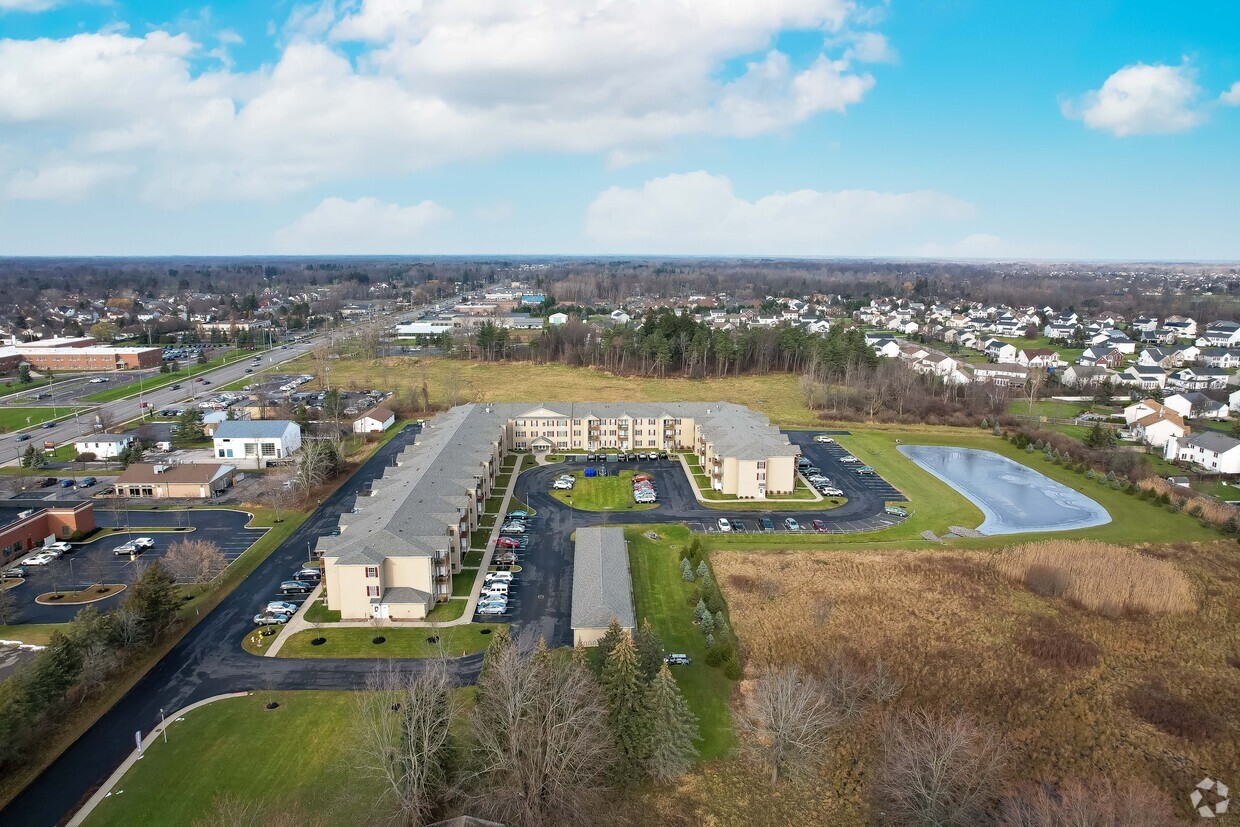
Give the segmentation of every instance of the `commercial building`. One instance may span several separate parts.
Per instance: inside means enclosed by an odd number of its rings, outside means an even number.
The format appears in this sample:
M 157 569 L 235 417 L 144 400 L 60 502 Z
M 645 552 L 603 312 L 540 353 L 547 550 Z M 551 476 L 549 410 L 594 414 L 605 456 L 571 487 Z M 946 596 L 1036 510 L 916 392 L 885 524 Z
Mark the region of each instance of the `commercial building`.
M 41 501 L 27 503 L 7 501 L 0 508 L 0 565 L 7 565 L 40 546 L 49 538 L 62 541 L 94 531 L 95 527 L 93 504 L 89 502 L 58 502 L 50 506 Z
M 384 432 L 395 423 L 395 414 L 383 406 L 378 406 L 360 415 L 352 423 L 352 432 L 362 434 L 369 433 Z
M 200 464 L 188 463 L 176 464 L 138 463 L 127 467 L 115 481 L 116 496 L 152 498 L 208 498 L 231 487 L 235 476 L 236 467 L 228 464 Z
M 237 459 L 255 461 L 282 459 L 290 456 L 301 448 L 301 429 L 297 423 L 289 420 L 260 420 L 256 421 L 231 420 L 220 423 L 212 436 L 215 456 L 220 459 Z
M 78 454 L 89 453 L 100 459 L 109 459 L 119 456 L 136 441 L 136 436 L 128 434 L 94 434 L 82 440 L 74 442 L 74 448 Z
M 577 528 L 574 549 L 571 621 L 575 646 L 578 642 L 585 646 L 595 645 L 604 634 L 613 619 L 630 634 L 634 632 L 636 624 L 627 546 L 623 529 L 607 527 Z
M 0 371 L 12 371 L 25 361 L 33 370 L 76 371 L 94 371 L 151 368 L 158 367 L 163 360 L 161 347 L 97 347 L 95 339 L 88 337 L 74 338 L 58 338 L 25 343 L 17 342 L 0 348 Z
M 340 611 L 344 619 L 381 618 L 415 619 L 425 617 L 436 601 L 451 596 L 451 575 L 459 571 L 470 533 L 476 529 L 504 455 L 513 450 L 683 450 L 695 453 L 716 489 L 740 497 L 757 497 L 794 490 L 798 450 L 763 416 L 738 405 L 726 403 L 511 403 L 461 405 L 428 420 L 416 443 L 398 454 L 395 465 L 372 484 L 370 496 L 359 498 L 357 512 L 341 515 L 339 535 L 319 537 L 317 551 L 323 557 L 328 608 Z

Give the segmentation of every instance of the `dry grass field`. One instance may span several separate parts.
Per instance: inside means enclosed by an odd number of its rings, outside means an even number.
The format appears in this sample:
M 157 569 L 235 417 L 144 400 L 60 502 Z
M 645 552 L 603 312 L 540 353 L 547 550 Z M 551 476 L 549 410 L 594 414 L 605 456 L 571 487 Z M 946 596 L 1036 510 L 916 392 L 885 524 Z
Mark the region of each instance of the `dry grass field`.
M 1240 559 L 1233 542 L 1146 547 L 1139 551 L 1058 543 L 1013 552 L 915 551 L 902 552 L 802 551 L 781 554 L 717 552 L 711 557 L 750 673 L 768 663 L 796 663 L 815 670 L 837 659 L 870 666 L 880 656 L 905 687 L 893 706 L 968 713 L 1006 738 L 1012 750 L 1011 781 L 1116 778 L 1156 787 L 1187 817 L 1186 793 L 1205 775 L 1227 777 L 1240 770 Z M 789 784 L 772 792 L 735 762 L 719 762 L 693 777 L 683 794 L 699 803 L 701 817 L 722 811 L 708 803 L 723 795 L 751 823 L 779 823 L 777 816 L 799 814 L 803 823 L 868 824 L 867 777 L 875 767 L 879 709 L 862 719 L 815 783 Z M 1083 599 L 1038 595 L 1020 580 L 1031 562 L 1081 578 Z M 1156 602 L 1159 614 L 1114 610 L 1127 596 L 1157 593 L 1161 575 L 1169 596 Z M 1108 566 L 1083 566 L 1077 557 L 1092 550 L 1106 556 Z M 743 793 L 729 776 L 744 775 Z

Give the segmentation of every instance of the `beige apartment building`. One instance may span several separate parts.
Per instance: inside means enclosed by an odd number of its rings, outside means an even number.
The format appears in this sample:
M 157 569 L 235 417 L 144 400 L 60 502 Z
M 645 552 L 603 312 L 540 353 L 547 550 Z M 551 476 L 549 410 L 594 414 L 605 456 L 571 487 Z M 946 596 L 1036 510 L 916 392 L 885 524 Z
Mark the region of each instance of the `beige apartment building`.
M 505 454 L 512 450 L 549 451 L 661 450 L 694 452 L 717 491 L 739 497 L 758 498 L 794 491 L 798 450 L 763 415 L 731 403 L 510 403 L 461 405 L 428 420 L 416 443 L 399 453 L 395 466 L 373 483 L 370 496 L 357 498 L 358 511 L 342 515 L 339 535 L 319 538 L 318 550 L 324 561 L 327 607 L 341 612 L 343 619 L 379 618 L 414 619 L 424 618 L 436 602 L 451 596 L 451 575 L 459 571 L 470 533 L 475 530 Z

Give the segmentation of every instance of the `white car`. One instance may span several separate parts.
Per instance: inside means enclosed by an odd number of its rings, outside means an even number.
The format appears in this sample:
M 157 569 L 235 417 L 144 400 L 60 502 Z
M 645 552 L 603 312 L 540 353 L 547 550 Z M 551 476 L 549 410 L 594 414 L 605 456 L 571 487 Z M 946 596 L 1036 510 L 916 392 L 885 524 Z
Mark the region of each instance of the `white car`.
M 730 532 L 732 529 L 730 522 L 725 518 L 718 518 L 718 527 L 721 532 Z
M 299 607 L 295 604 L 283 601 L 272 601 L 267 604 L 262 613 L 271 614 L 284 614 L 291 615 L 296 613 Z
M 104 383 L 108 381 L 106 378 L 97 377 L 89 380 L 89 384 L 95 384 Z
M 838 460 L 842 463 L 849 464 L 859 463 L 860 461 L 855 457 L 851 455 L 844 455 Z
M 832 444 L 836 441 L 833 438 L 825 435 L 818 435 L 814 437 L 814 443 L 825 444 Z
M 478 606 L 477 613 L 481 615 L 500 615 L 505 613 L 507 609 L 506 604 L 486 604 Z
M 512 581 L 513 577 L 511 572 L 488 572 L 484 578 L 484 582 L 489 583 L 493 581 L 510 582 Z
M 153 548 L 155 545 L 153 538 L 147 537 L 139 537 L 132 540 L 136 548 L 140 550 L 145 550 Z
M 820 489 L 820 493 L 824 496 L 831 497 L 839 497 L 844 495 L 844 492 L 839 488 L 827 486 Z
M 69 552 L 73 550 L 70 544 L 62 541 L 48 544 L 43 547 L 42 551 L 47 552 L 55 551 L 61 554 Z
M 19 565 L 26 566 L 45 566 L 57 559 L 54 554 L 46 552 L 40 552 L 29 556 L 19 561 Z
M 571 482 L 562 480 L 558 480 L 553 483 L 552 488 L 556 490 L 572 490 L 575 485 Z

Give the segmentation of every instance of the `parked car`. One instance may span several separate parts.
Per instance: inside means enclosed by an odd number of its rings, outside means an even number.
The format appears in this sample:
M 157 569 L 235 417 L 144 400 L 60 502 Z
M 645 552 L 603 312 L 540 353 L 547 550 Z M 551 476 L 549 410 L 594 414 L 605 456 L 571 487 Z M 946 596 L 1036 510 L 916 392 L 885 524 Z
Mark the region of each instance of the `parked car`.
M 135 541 L 130 540 L 114 548 L 113 552 L 115 556 L 119 556 L 137 554 L 141 551 L 138 547 Z
M 299 581 L 316 583 L 320 581 L 322 577 L 322 572 L 317 568 L 308 568 L 300 569 L 293 574 L 293 579 Z
M 65 488 L 70 488 L 74 487 L 75 483 L 74 479 L 63 479 L 59 481 L 60 487 Z
M 56 477 L 45 477 L 37 483 L 37 487 L 44 488 L 57 485 L 59 481 Z
M 25 577 L 27 573 L 26 569 L 19 565 L 14 565 L 0 572 L 0 578 L 21 578 Z
M 785 528 L 789 531 L 796 531 L 800 530 L 799 524 L 795 519 L 791 518 L 786 518 L 784 521 Z
M 827 524 L 822 519 L 814 519 L 811 523 L 811 527 L 814 531 L 821 532 L 827 532 Z
M 572 490 L 574 487 L 574 482 L 563 480 L 555 480 L 552 485 L 552 490 Z
M 839 462 L 846 464 L 855 464 L 861 462 L 857 458 L 851 455 L 846 454 L 840 458 Z
M 886 514 L 901 517 L 907 517 L 909 512 L 905 509 L 897 506 L 887 506 L 884 510 Z
M 823 496 L 832 497 L 839 497 L 844 495 L 844 492 L 840 488 L 829 486 L 825 486 L 819 490 Z
M 729 532 L 733 529 L 728 519 L 724 518 L 719 518 L 717 522 L 719 530 L 722 532 Z
M 139 537 L 133 539 L 131 542 L 140 550 L 147 550 L 152 548 L 156 545 L 154 539 L 147 537 Z
M 821 469 L 812 465 L 804 469 L 804 473 L 808 476 L 819 474 Z
M 281 594 L 303 594 L 312 591 L 313 586 L 305 581 L 293 580 L 281 582 L 279 590 Z
M 512 572 L 496 572 L 487 572 L 484 576 L 484 582 L 488 583 L 494 581 L 511 582 L 513 578 Z
M 264 609 L 264 613 L 273 614 L 279 613 L 291 615 L 295 614 L 299 607 L 295 604 L 284 601 L 273 601 L 268 603 Z
M 762 531 L 771 532 L 775 530 L 774 522 L 769 518 L 764 517 L 759 519 L 759 524 Z
M 690 657 L 686 654 L 680 653 L 671 653 L 665 656 L 666 663 L 670 665 L 691 665 L 692 661 Z
M 88 488 L 93 486 L 97 483 L 97 479 L 91 475 L 80 479 L 76 485 L 80 488 Z
M 732 522 L 734 532 L 743 532 L 747 530 L 744 521 L 736 520 Z
M 666 460 L 670 457 L 667 451 L 660 451 L 658 457 L 662 460 Z
M 46 566 L 58 558 L 56 554 L 48 552 L 38 552 L 20 560 L 19 565 L 30 567 L 37 566 Z
M 855 473 L 862 475 L 875 475 L 875 468 L 868 466 L 863 466 L 855 469 Z
M 825 435 L 818 435 L 814 437 L 814 443 L 825 444 L 832 444 L 836 441 L 833 438 Z
M 498 555 L 493 558 L 493 562 L 504 565 L 512 565 L 517 563 L 518 559 L 516 555 L 511 553 L 504 554 Z
M 507 610 L 506 604 L 482 604 L 477 608 L 477 613 L 481 615 L 503 615 Z
M 75 549 L 67 542 L 61 541 L 47 544 L 43 547 L 43 551 L 55 551 L 61 553 L 61 554 L 71 552 Z
M 524 518 L 528 516 L 528 513 L 524 510 L 515 510 L 508 513 L 506 517 L 510 519 L 515 518 Z
M 290 619 L 290 615 L 281 613 L 261 613 L 255 615 L 253 619 L 253 623 L 258 626 L 278 625 L 287 623 Z

